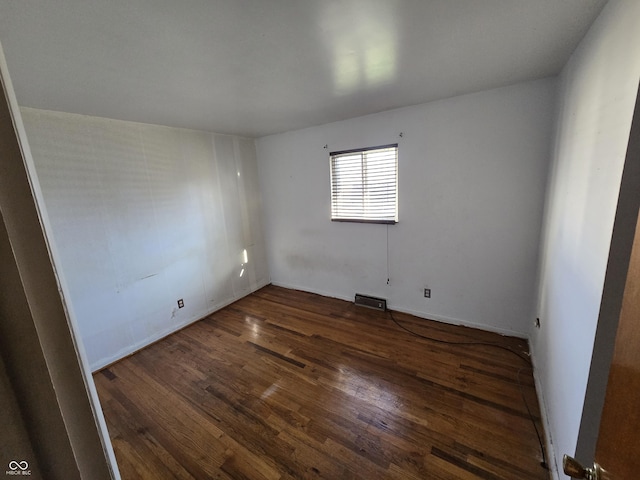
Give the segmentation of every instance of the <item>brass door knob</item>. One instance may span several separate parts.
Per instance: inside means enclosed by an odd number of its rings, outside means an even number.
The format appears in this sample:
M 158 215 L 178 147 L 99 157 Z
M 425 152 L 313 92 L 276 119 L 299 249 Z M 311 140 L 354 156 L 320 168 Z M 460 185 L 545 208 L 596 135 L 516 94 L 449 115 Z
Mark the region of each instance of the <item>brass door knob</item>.
M 600 466 L 596 463 L 590 468 L 585 468 L 575 459 L 565 454 L 563 458 L 563 470 L 565 474 L 575 479 L 598 480 L 606 480 L 602 475 L 603 471 Z

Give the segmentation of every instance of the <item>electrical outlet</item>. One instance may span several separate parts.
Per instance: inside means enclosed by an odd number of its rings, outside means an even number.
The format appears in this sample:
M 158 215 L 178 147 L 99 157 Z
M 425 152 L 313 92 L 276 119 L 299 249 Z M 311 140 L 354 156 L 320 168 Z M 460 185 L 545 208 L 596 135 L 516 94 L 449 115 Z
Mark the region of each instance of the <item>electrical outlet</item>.
M 431 289 L 429 288 L 425 288 L 424 291 L 424 297 L 427 298 L 431 298 Z
M 534 323 L 536 328 L 540 328 L 540 319 L 538 318 L 536 318 Z
M 179 299 L 177 302 L 178 306 L 178 308 L 183 308 L 184 306 L 184 301 L 183 299 Z

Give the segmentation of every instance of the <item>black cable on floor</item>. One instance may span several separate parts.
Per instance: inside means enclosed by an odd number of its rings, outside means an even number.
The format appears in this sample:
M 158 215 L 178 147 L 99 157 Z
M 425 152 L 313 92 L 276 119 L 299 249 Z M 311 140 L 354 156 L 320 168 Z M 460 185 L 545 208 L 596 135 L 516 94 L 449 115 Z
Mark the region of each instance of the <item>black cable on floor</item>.
M 517 382 L 522 398 L 530 419 L 534 427 L 536 434 L 540 447 L 542 458 L 541 466 L 548 470 L 548 466 L 546 460 L 545 450 L 543 446 L 543 442 L 539 431 L 530 409 L 527 401 L 525 395 L 520 378 L 520 374 L 523 369 L 527 369 L 531 367 L 523 367 L 518 370 L 517 375 Z
M 424 335 L 411 330 L 398 322 L 395 318 L 391 310 L 387 310 L 391 319 L 397 326 L 411 334 L 420 338 L 430 341 L 443 344 L 452 345 L 477 346 L 488 346 L 501 349 L 509 352 L 523 360 L 527 363 L 528 367 L 521 367 L 517 372 L 517 382 L 522 399 L 534 428 L 539 444 L 542 457 L 541 466 L 548 470 L 545 451 L 541 437 L 534 418 L 526 399 L 520 378 L 521 371 L 525 369 L 532 369 L 530 358 L 524 356 L 508 347 L 496 343 L 484 342 L 463 342 L 449 341 L 435 338 Z

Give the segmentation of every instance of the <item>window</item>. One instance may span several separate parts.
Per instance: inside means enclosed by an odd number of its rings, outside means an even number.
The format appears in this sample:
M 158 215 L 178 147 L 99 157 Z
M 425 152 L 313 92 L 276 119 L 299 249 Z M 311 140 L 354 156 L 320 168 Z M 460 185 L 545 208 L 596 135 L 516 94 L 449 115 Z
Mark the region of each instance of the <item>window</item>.
M 330 153 L 332 220 L 337 221 L 363 222 L 392 224 L 398 222 L 397 193 L 397 174 L 398 144 Z

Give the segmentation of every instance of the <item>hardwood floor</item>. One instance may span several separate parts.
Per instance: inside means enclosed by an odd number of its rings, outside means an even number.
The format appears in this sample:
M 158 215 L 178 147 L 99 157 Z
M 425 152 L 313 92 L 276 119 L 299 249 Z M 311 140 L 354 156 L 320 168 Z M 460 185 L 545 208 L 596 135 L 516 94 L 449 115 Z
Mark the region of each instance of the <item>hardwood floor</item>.
M 412 335 L 394 323 L 389 313 L 370 310 L 347 302 L 283 288 L 269 286 L 95 374 L 95 379 L 123 479 L 369 479 L 549 479 L 548 473 L 540 464 L 542 459 L 538 439 L 521 395 L 521 389 L 541 431 L 539 412 L 529 364 L 507 350 L 484 345 L 464 346 L 437 343 Z M 448 341 L 497 343 L 519 354 L 528 350 L 525 341 L 471 329 L 441 324 L 394 312 L 393 317 L 411 331 Z

